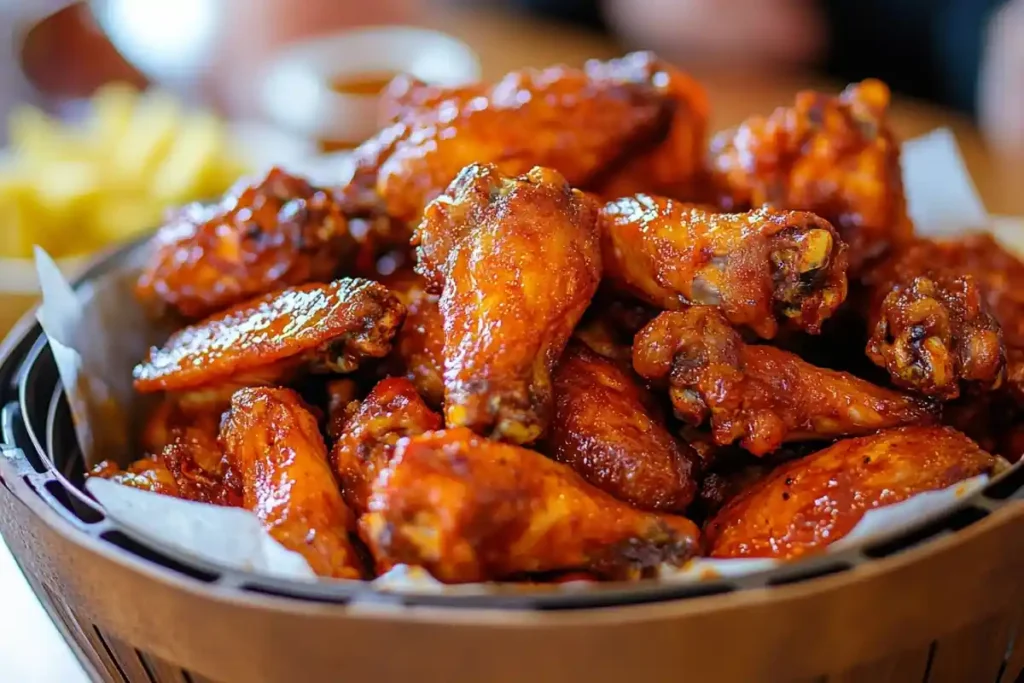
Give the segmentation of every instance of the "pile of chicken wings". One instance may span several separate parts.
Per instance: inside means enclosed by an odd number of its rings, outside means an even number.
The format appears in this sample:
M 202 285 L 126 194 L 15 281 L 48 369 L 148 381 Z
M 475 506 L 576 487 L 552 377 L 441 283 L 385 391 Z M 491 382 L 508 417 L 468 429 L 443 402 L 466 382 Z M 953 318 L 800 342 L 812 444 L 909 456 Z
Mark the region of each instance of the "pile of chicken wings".
M 844 537 L 867 511 L 1004 467 L 1024 450 L 1024 264 L 984 234 L 943 241 L 916 237 L 905 208 L 898 143 L 887 124 L 889 90 L 877 80 L 852 85 L 837 96 L 805 91 L 789 106 L 708 137 L 708 101 L 701 84 L 647 52 L 615 60 L 511 73 L 497 83 L 444 89 L 401 76 L 384 92 L 380 132 L 355 151 L 355 174 L 337 187 L 317 187 L 280 169 L 233 189 L 218 205 L 184 207 L 158 233 L 137 291 L 148 306 L 181 319 L 182 328 L 135 367 L 136 391 L 163 396 L 144 431 L 144 457 L 125 469 L 103 462 L 91 474 L 178 498 L 249 509 L 279 543 L 302 554 L 320 576 L 368 580 L 400 564 L 422 567 L 442 582 L 626 580 L 650 576 L 697 556 L 796 558 Z

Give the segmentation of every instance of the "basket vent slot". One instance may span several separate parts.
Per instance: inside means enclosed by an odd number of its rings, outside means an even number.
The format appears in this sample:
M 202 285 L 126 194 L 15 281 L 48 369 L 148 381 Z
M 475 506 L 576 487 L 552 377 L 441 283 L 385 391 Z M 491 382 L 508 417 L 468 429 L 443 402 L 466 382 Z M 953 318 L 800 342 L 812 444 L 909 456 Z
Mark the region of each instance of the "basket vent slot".
M 88 675 L 97 675 L 101 672 L 115 671 L 115 664 L 110 658 L 104 645 L 99 642 L 93 628 L 83 626 L 83 621 L 72 612 L 62 597 L 46 583 L 37 583 L 34 579 L 28 578 L 34 589 L 38 586 L 36 594 L 41 596 L 44 605 L 59 628 L 63 625 L 66 639 L 74 642 L 74 647 L 84 668 L 92 668 Z
M 809 567 L 801 571 L 797 571 L 780 576 L 774 577 L 767 581 L 767 585 L 772 586 L 778 586 L 801 582 L 834 574 L 845 571 L 850 568 L 851 564 L 844 562 L 838 562 L 819 566 Z
M 57 481 L 53 480 L 44 482 L 44 486 L 50 497 L 78 519 L 87 524 L 95 524 L 104 520 L 106 518 L 98 511 L 90 508 L 78 502 L 70 496 L 66 489 Z
M 164 683 L 161 679 L 156 677 L 142 656 L 134 647 L 114 636 L 101 634 L 109 650 L 115 659 L 119 668 L 131 683 Z
M 273 597 L 289 599 L 308 599 L 308 594 L 301 591 L 291 591 L 284 588 L 279 589 L 271 586 L 245 582 L 240 586 L 242 590 Z M 349 596 L 339 596 L 336 602 L 345 603 L 349 601 Z M 323 601 L 325 599 L 317 597 L 318 600 Z
M 131 683 L 131 682 L 111 648 L 98 628 L 94 625 L 92 628 L 98 643 L 103 649 L 106 661 L 111 665 L 107 672 L 112 675 L 116 674 L 125 683 Z
M 152 680 L 158 683 L 194 683 L 194 679 L 188 672 L 173 664 L 155 655 L 141 651 L 136 649 L 136 655 L 145 667 Z
M 922 683 L 929 683 L 934 665 L 935 657 L 937 646 L 937 641 L 932 641 L 929 647 L 928 656 Z
M 118 530 L 101 533 L 99 537 L 141 558 L 160 565 L 173 571 L 183 574 L 200 581 L 212 583 L 218 580 L 220 575 L 178 562 L 155 550 L 145 546 Z
M 1024 466 L 1017 466 L 1000 479 L 987 487 L 984 492 L 987 497 L 998 500 L 1005 500 L 1017 496 L 1024 497 Z
M 687 599 L 717 595 L 731 592 L 736 589 L 732 585 L 719 581 L 698 583 L 682 586 L 670 596 L 659 594 L 653 596 L 644 594 L 628 595 L 618 595 L 612 594 L 607 596 L 595 595 L 590 597 L 587 604 L 583 605 L 562 601 L 542 602 L 534 605 L 533 609 L 540 611 L 595 609 L 613 606 L 634 605 L 678 599 Z
M 904 551 L 932 538 L 939 536 L 948 531 L 958 531 L 986 517 L 988 512 L 975 507 L 967 507 L 947 516 L 883 542 L 866 547 L 864 553 L 867 557 L 875 559 L 882 558 Z

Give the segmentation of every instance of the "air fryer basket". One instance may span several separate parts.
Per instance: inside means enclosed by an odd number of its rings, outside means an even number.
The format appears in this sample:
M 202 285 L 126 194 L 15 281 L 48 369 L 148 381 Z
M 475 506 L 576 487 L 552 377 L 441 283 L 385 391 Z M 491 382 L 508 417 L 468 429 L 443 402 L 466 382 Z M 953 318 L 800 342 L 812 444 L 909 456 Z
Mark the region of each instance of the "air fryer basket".
M 1004 611 L 1009 599 L 1013 614 L 1000 634 L 998 677 L 1024 664 L 1016 604 L 1024 606 L 1024 465 L 1019 465 L 949 512 L 899 535 L 862 548 L 821 556 L 742 579 L 714 579 L 687 586 L 647 582 L 570 589 L 517 588 L 471 589 L 442 594 L 394 595 L 354 582 L 301 583 L 227 570 L 175 554 L 120 527 L 81 491 L 83 465 L 55 364 L 39 325 L 29 317 L 12 332 L 0 353 L 0 529 L 38 596 L 79 655 L 102 681 L 203 681 L 202 673 L 222 681 L 335 679 L 342 680 L 401 680 L 408 671 L 427 681 L 565 680 L 585 665 L 588 680 L 606 680 L 650 670 L 650 680 L 674 680 L 672 664 L 709 660 L 702 671 L 719 671 L 725 680 L 754 680 L 734 675 L 758 670 L 753 659 L 745 663 L 725 657 L 716 667 L 708 653 L 734 642 L 741 629 L 728 620 L 771 619 L 785 625 L 799 604 L 816 599 L 822 608 L 854 613 L 875 600 L 892 607 L 871 612 L 872 629 L 858 621 L 849 662 L 827 657 L 826 629 L 794 626 L 785 644 L 761 645 L 774 673 L 812 677 L 891 652 L 893 639 L 906 638 L 920 617 L 912 604 L 893 604 L 886 591 L 907 601 L 918 593 L 918 609 L 935 615 L 920 624 L 932 628 L 923 645 L 972 622 Z M 139 245 L 132 245 L 103 260 L 79 281 L 83 283 L 121 264 Z M 651 647 L 670 633 L 679 638 L 668 651 Z M 414 666 L 395 651 L 421 659 Z M 803 652 L 786 661 L 783 650 Z M 986 683 L 999 677 L 964 679 Z

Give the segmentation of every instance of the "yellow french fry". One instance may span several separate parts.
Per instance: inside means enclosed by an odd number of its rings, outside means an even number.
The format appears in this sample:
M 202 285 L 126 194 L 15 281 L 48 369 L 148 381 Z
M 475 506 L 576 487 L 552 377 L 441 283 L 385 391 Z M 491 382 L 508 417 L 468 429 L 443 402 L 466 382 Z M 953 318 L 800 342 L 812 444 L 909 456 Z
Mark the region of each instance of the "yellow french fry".
M 92 251 L 114 241 L 126 240 L 159 225 L 168 206 L 217 197 L 246 170 L 229 147 L 227 127 L 215 116 L 205 113 L 186 115 L 171 96 L 158 92 L 140 94 L 126 85 L 111 85 L 100 90 L 94 98 L 92 114 L 83 126 L 67 126 L 32 107 L 19 108 L 8 121 L 12 148 L 8 159 L 0 155 L 0 255 L 30 255 L 31 246 L 38 243 L 57 257 Z
M 182 114 L 179 104 L 171 97 L 162 93 L 148 93 L 140 99 L 123 137 L 118 142 L 113 152 L 114 172 L 124 178 L 149 177 L 154 171 L 170 148 L 178 131 Z
M 162 202 L 179 203 L 200 197 L 205 191 L 209 191 L 210 180 L 219 163 L 219 159 L 225 152 L 226 131 L 222 122 L 212 115 L 201 114 L 192 116 L 185 120 L 174 143 L 161 164 L 156 169 L 150 181 L 150 194 Z
M 99 246 L 128 240 L 145 232 L 153 230 L 161 223 L 166 207 L 146 196 L 130 196 L 107 195 L 93 205 L 88 216 L 88 225 L 84 228 L 93 244 Z
M 32 220 L 30 209 L 32 188 L 27 186 L 18 177 L 0 175 L 0 257 L 19 258 L 31 256 L 32 240 L 31 242 Z
M 91 104 L 92 110 L 86 133 L 98 149 L 106 149 L 108 153 L 110 149 L 116 147 L 125 136 L 134 118 L 140 95 L 134 87 L 126 84 L 108 84 L 99 89 L 94 96 Z
M 72 143 L 63 133 L 58 123 L 36 107 L 24 106 L 16 109 L 11 113 L 8 122 L 8 135 L 13 151 L 21 161 L 31 164 L 45 163 L 54 159 L 65 158 L 71 150 Z

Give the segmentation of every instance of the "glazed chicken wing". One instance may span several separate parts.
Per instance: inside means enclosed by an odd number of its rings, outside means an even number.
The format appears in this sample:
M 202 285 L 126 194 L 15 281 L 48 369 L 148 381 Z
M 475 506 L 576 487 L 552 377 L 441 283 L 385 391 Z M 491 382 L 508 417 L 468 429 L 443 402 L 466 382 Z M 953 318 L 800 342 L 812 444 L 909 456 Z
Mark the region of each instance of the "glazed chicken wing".
M 154 252 L 139 281 L 139 293 L 146 300 L 161 300 L 188 318 L 200 318 L 243 301 L 283 287 L 330 280 L 354 252 L 354 244 L 341 208 L 329 193 L 279 169 L 275 169 L 253 185 L 240 185 L 230 191 L 219 205 L 209 208 L 195 205 L 184 208 L 156 234 Z
M 545 429 L 551 412 L 551 372 L 598 285 L 601 269 L 595 205 L 583 194 L 571 188 L 559 173 L 539 167 L 518 178 L 505 177 L 493 166 L 473 164 L 462 171 L 445 194 L 430 204 L 415 236 L 419 260 L 417 268 L 435 291 L 441 291 L 440 310 L 444 321 L 445 415 L 447 427 L 468 426 L 478 433 L 521 444 L 535 441 Z
M 237 473 L 230 467 L 219 441 L 220 424 L 223 412 L 229 406 L 216 404 L 206 405 L 180 402 L 168 396 L 161 404 L 146 423 L 141 445 L 147 452 L 157 454 L 160 460 L 170 471 L 177 482 L 181 497 L 196 501 L 235 507 L 241 506 L 241 491 Z
M 389 216 L 413 222 L 430 201 L 444 190 L 461 169 L 472 163 L 493 163 L 505 174 L 520 175 L 539 165 L 559 170 L 573 186 L 587 187 L 604 182 L 603 176 L 612 166 L 633 155 L 645 155 L 644 170 L 656 187 L 667 191 L 690 186 L 700 168 L 707 113 L 706 95 L 700 85 L 648 53 L 638 53 L 607 62 L 589 61 L 583 70 L 558 65 L 547 69 L 512 72 L 496 84 L 443 90 L 404 78 L 387 99 L 385 117 L 395 122 L 355 151 L 356 173 L 344 194 L 363 198 L 373 182 Z
M 736 129 L 721 133 L 712 140 L 710 159 L 712 182 L 717 202 L 728 211 L 742 211 L 767 204 L 779 208 L 814 212 L 833 223 L 849 246 L 851 276 L 859 275 L 864 265 L 892 245 L 898 245 L 912 237 L 912 225 L 907 215 L 900 164 L 900 148 L 887 123 L 890 92 L 880 81 L 868 80 L 849 86 L 838 98 L 811 91 L 799 93 L 794 106 L 777 109 L 770 117 L 754 116 Z
M 776 335 L 780 320 L 815 333 L 824 321 L 845 299 L 847 286 L 845 246 L 829 223 L 809 213 L 778 211 L 766 208 L 746 214 L 719 214 L 668 199 L 642 194 L 616 200 L 604 206 L 599 219 L 605 275 L 619 287 L 660 308 L 674 310 L 691 304 L 718 306 L 733 324 L 747 326 L 765 339 Z
M 896 385 L 943 400 L 959 397 L 962 384 L 967 383 L 978 389 L 987 390 L 999 387 L 1004 380 L 1006 354 L 999 325 L 989 311 L 981 282 L 962 269 L 951 265 L 947 250 L 940 244 L 927 240 L 919 240 L 878 267 L 868 278 L 867 317 L 870 334 L 866 351 L 875 364 L 886 369 Z
M 682 513 L 687 508 L 696 493 L 697 454 L 671 434 L 645 390 L 630 372 L 576 342 L 567 348 L 554 375 L 555 408 L 549 434 L 545 440 L 545 451 L 555 460 L 567 464 L 591 484 L 619 499 L 643 509 Z
M 93 467 L 87 476 L 92 477 L 107 479 L 119 484 L 130 487 L 177 498 L 184 498 L 178 486 L 175 476 L 167 466 L 159 457 L 152 456 L 135 461 L 124 471 L 114 462 L 110 460 L 105 460 Z
M 133 464 L 124 473 L 107 460 L 95 468 L 89 475 L 111 479 L 120 483 L 192 501 L 235 507 L 241 506 L 241 492 L 237 474 L 228 464 L 218 440 L 222 410 L 218 405 L 193 405 L 167 397 L 148 418 L 141 437 L 141 447 L 149 455 Z
M 221 431 L 221 439 L 230 462 L 240 474 L 245 508 L 255 513 L 272 537 L 287 548 L 303 555 L 317 575 L 357 579 L 363 576 L 359 560 L 349 536 L 354 527 L 354 518 L 342 499 L 328 462 L 327 453 L 316 419 L 295 392 L 287 389 L 265 388 L 246 388 L 236 392 Z
M 307 368 L 349 372 L 365 359 L 385 357 L 390 349 L 390 341 L 404 318 L 404 307 L 383 285 L 365 280 L 344 279 L 328 284 L 311 284 L 287 289 L 246 302 L 175 333 L 161 348 L 153 348 L 144 362 L 135 367 L 135 389 L 143 393 L 161 390 L 180 391 L 225 384 L 242 386 L 274 383 L 290 377 L 299 369 Z
M 716 444 L 723 445 L 739 440 L 742 447 L 757 455 L 769 453 L 787 441 L 822 439 L 869 433 L 883 428 L 930 422 L 936 418 L 934 407 L 928 402 L 873 385 L 850 374 L 814 367 L 793 354 L 775 347 L 745 344 L 717 309 L 706 307 L 695 307 L 683 312 L 665 312 L 638 334 L 634 346 L 634 368 L 643 377 L 656 382 L 667 382 L 676 416 L 694 426 L 709 421 Z
M 706 550 L 713 557 L 763 557 L 794 558 L 823 548 L 847 535 L 869 510 L 898 503 L 918 493 L 946 488 L 968 478 L 992 471 L 997 461 L 964 435 L 948 427 L 904 427 L 868 436 L 841 441 L 819 452 L 784 465 L 748 488 L 726 505 L 707 526 Z
M 414 384 L 417 390 L 430 406 L 440 408 L 444 399 L 444 321 L 439 308 L 439 296 L 426 291 L 426 282 L 421 276 L 411 273 L 397 277 L 385 278 L 384 282 L 406 307 L 407 315 L 394 340 L 393 354 L 402 374 Z
M 1024 399 L 1024 262 L 1004 248 L 989 233 L 977 233 L 954 239 L 934 240 L 926 244 L 927 258 L 934 264 L 940 264 L 951 270 L 971 277 L 977 284 L 990 312 L 1001 328 L 1007 356 L 1007 386 L 1020 399 Z
M 387 468 L 399 439 L 406 436 L 414 436 L 443 427 L 440 415 L 434 412 L 423 402 L 412 383 L 403 378 L 388 378 L 381 381 L 359 405 L 350 407 L 350 413 L 331 452 L 331 461 L 341 486 L 341 490 L 346 503 L 358 515 L 365 513 L 371 485 L 379 473 Z
M 401 440 L 389 467 L 375 482 L 368 513 L 360 520 L 360 531 L 382 572 L 399 563 L 422 566 L 442 582 L 455 583 L 505 579 L 546 572 L 580 570 L 604 577 L 631 578 L 664 562 L 678 565 L 692 555 L 698 538 L 697 526 L 683 517 L 639 511 L 586 483 L 568 467 L 521 447 L 489 441 L 461 427 Z

